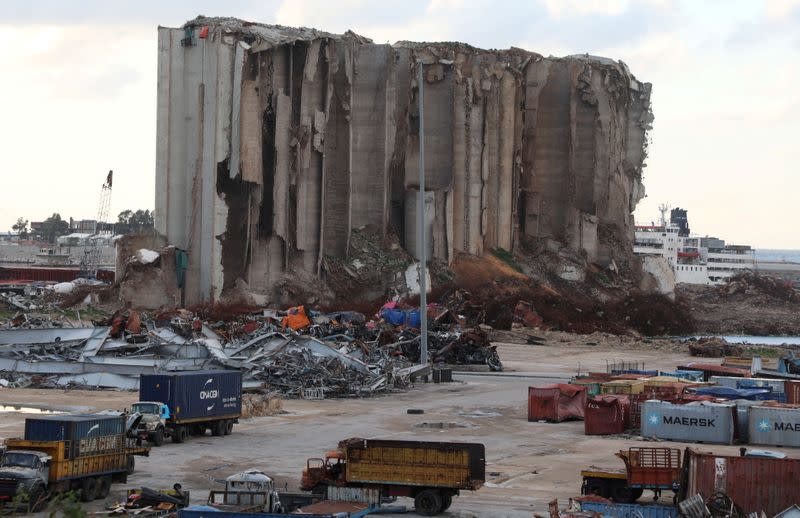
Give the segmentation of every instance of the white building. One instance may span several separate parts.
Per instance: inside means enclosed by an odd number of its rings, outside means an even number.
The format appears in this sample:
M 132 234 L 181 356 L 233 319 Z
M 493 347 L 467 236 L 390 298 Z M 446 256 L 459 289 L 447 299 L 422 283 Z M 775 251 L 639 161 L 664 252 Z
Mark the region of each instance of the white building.
M 639 255 L 657 255 L 665 257 L 675 273 L 676 283 L 699 284 L 723 284 L 727 278 L 746 270 L 753 270 L 755 266 L 755 251 L 748 245 L 726 245 L 724 241 L 716 238 L 681 235 L 681 227 L 670 223 L 659 225 L 637 225 L 635 232 L 634 252 Z

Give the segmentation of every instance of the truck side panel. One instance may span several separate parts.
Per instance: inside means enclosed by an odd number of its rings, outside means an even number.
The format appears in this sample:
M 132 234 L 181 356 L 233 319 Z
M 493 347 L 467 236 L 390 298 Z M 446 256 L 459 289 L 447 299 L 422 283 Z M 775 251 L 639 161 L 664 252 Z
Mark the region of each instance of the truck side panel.
M 168 405 L 172 414 L 172 419 L 177 422 L 197 420 L 206 418 L 237 417 L 241 414 L 241 371 L 187 371 L 167 374 L 143 375 L 140 379 L 140 401 L 158 401 Z
M 52 457 L 49 475 L 50 483 L 68 479 L 80 478 L 89 475 L 96 475 L 108 473 L 115 473 L 125 471 L 127 464 L 127 450 L 122 446 L 115 451 L 94 455 L 89 455 L 72 459 L 66 458 L 67 444 L 63 441 L 31 441 L 20 439 L 7 439 L 6 444 L 7 449 L 40 451 L 46 453 Z
M 348 482 L 375 484 L 389 484 L 426 487 L 441 487 L 461 489 L 476 489 L 482 485 L 485 479 L 485 451 L 482 444 L 462 443 L 435 443 L 427 442 L 370 440 L 359 443 L 351 443 L 346 446 L 347 476 Z

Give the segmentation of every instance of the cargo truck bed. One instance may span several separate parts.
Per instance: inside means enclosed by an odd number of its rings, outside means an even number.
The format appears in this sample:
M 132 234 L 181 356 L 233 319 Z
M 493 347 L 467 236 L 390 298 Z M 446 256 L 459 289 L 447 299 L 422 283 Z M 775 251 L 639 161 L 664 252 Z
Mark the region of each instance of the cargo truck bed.
M 481 487 L 485 480 L 485 452 L 484 445 L 476 443 L 451 443 L 407 441 L 349 439 L 339 446 L 346 450 L 347 468 L 347 482 L 352 483 L 397 485 L 475 490 Z

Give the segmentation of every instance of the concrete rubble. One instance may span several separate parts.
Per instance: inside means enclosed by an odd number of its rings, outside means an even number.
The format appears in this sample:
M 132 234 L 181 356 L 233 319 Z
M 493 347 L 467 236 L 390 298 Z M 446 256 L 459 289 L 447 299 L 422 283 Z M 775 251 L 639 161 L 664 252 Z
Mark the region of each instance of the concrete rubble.
M 633 209 L 644 194 L 641 179 L 651 121 L 650 84 L 638 81 L 623 62 L 587 55 L 552 58 L 521 49 L 481 50 L 462 43 L 413 43 L 379 44 L 350 32 L 342 34 L 253 23 L 231 18 L 198 17 L 179 28 L 159 28 L 156 209 L 156 229 L 173 245 L 188 252 L 185 304 L 221 301 L 227 291 L 245 291 L 259 302 L 278 301 L 287 278 L 312 276 L 325 281 L 349 264 L 355 231 L 369 225 L 411 257 L 416 257 L 416 217 L 423 210 L 430 238 L 428 257 L 448 265 L 461 253 L 479 255 L 497 248 L 518 253 L 528 241 L 559 243 L 589 262 L 635 277 L 642 272 L 631 252 Z M 424 63 L 426 206 L 418 208 L 419 92 L 415 70 Z M 584 274 L 577 270 L 564 273 L 569 279 Z M 396 273 L 409 267 L 403 260 Z

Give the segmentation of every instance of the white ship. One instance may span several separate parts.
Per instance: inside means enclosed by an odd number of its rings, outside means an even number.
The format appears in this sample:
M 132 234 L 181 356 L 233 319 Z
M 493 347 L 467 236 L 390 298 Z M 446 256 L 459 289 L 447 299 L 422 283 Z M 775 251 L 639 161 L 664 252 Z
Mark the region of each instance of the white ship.
M 753 270 L 755 266 L 755 250 L 747 245 L 728 245 L 722 239 L 708 236 L 702 237 L 690 234 L 686 210 L 680 208 L 672 209 L 668 223 L 666 219 L 667 206 L 660 206 L 662 213 L 660 224 L 636 225 L 635 233 L 634 252 L 638 255 L 653 255 L 665 257 L 674 272 L 676 283 L 713 285 L 724 283 L 726 279 L 746 270 Z

